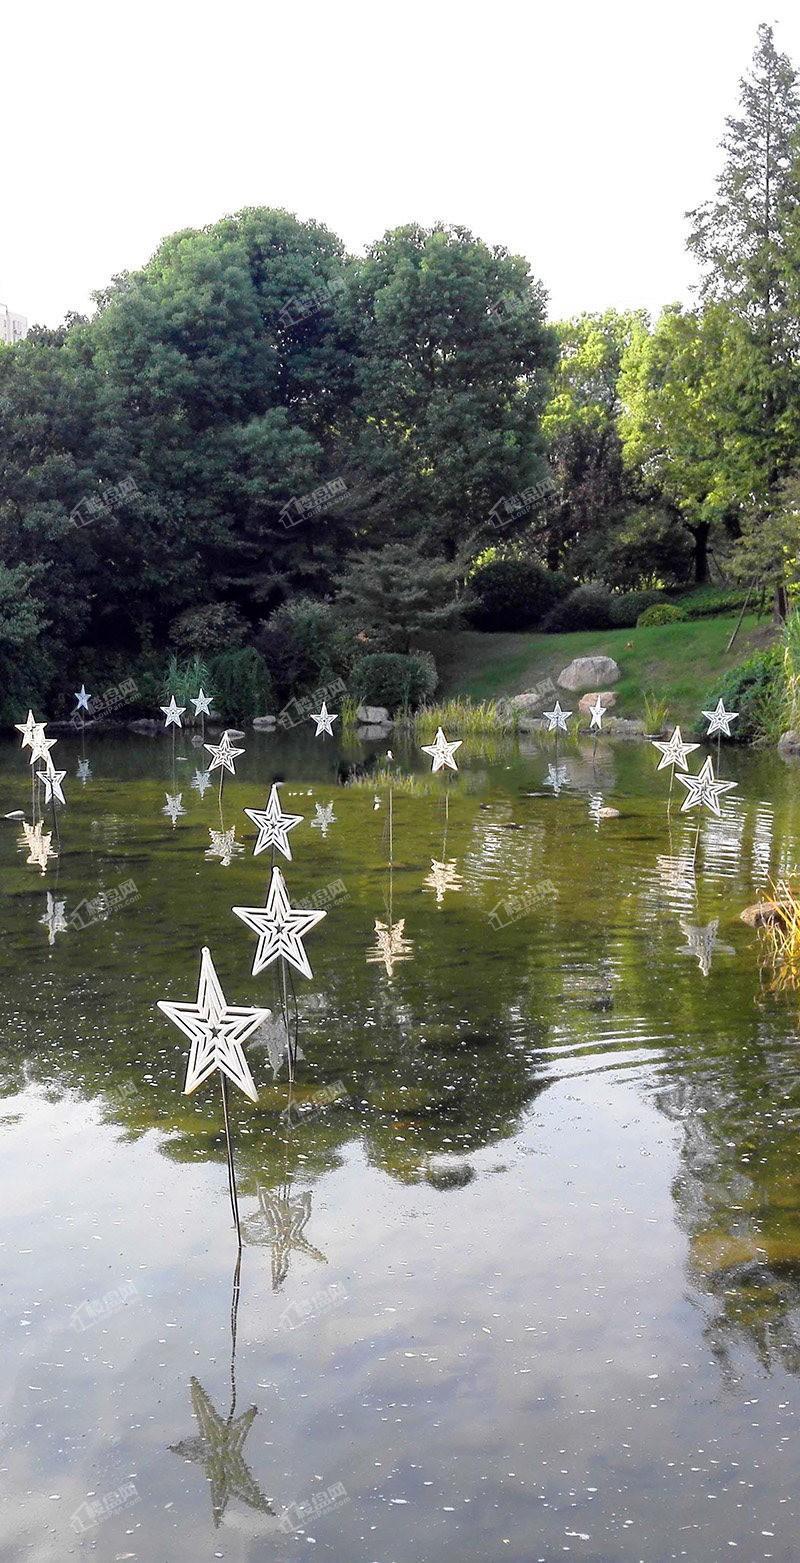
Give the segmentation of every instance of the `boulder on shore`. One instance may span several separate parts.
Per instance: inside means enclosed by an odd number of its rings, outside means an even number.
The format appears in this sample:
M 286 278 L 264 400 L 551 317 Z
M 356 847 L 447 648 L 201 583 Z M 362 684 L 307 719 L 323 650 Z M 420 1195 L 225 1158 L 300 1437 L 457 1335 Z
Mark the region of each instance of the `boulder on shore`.
M 787 910 L 778 902 L 768 900 L 756 903 L 744 909 L 739 915 L 741 920 L 750 927 L 757 928 L 771 925 L 777 921 L 785 920 Z
M 782 734 L 779 740 L 778 745 L 779 752 L 783 755 L 800 755 L 800 733 L 796 730 L 789 730 Z
M 273 715 L 254 716 L 252 723 L 253 728 L 257 731 L 271 731 L 275 729 L 277 718 Z
M 357 711 L 357 722 L 365 726 L 390 728 L 394 725 L 387 708 L 382 707 L 361 705 Z
M 596 690 L 604 685 L 617 682 L 620 677 L 620 670 L 616 662 L 610 657 L 597 655 L 576 658 L 558 675 L 557 683 L 562 688 L 573 692 Z

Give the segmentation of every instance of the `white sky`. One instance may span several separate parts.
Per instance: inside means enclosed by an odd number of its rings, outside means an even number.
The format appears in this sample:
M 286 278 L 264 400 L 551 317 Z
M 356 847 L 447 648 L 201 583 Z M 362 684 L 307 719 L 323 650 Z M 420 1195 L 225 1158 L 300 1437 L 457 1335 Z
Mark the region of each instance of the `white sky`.
M 91 290 L 147 260 L 166 233 L 205 224 L 250 203 L 279 206 L 326 222 L 355 252 L 403 221 L 459 221 L 484 239 L 525 255 L 550 292 L 552 316 L 607 307 L 658 307 L 689 294 L 694 269 L 685 252 L 683 211 L 712 193 L 724 116 L 735 108 L 738 78 L 750 63 L 758 21 L 774 21 L 778 43 L 800 66 L 800 5 L 781 0 L 775 13 L 750 0 L 634 0 L 489 0 L 477 7 L 464 0 L 408 0 L 391 8 L 379 0 L 313 0 L 292 4 L 150 0 L 124 6 L 111 0 L 5 0 L 0 46 L 0 142 L 3 152 L 0 216 L 0 302 L 33 320 L 55 325 L 68 309 L 87 310 Z

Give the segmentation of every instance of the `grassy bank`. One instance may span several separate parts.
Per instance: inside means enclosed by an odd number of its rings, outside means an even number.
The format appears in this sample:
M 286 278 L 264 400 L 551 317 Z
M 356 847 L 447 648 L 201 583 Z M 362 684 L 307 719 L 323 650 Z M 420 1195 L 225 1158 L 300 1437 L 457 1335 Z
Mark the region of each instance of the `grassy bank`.
M 736 624 L 736 615 L 641 629 L 626 629 L 558 634 L 464 632 L 450 636 L 436 647 L 440 676 L 439 700 L 466 695 L 475 700 L 489 700 L 530 689 L 549 676 L 554 678 L 574 657 L 598 653 L 615 658 L 623 675 L 615 687 L 618 699 L 615 715 L 642 716 L 645 694 L 654 692 L 667 701 L 670 717 L 687 725 L 696 719 L 701 706 L 721 674 L 745 660 L 752 651 L 767 644 L 775 633 L 769 622 L 747 615 L 730 652 L 725 649 Z

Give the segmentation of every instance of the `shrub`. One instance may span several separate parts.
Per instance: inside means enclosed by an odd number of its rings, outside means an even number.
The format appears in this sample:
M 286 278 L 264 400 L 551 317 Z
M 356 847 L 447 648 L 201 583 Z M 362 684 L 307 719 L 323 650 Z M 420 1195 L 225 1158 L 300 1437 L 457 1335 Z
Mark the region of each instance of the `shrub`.
M 268 662 L 279 700 L 322 686 L 347 673 L 352 663 L 354 647 L 352 636 L 331 604 L 305 597 L 299 597 L 280 605 L 271 615 L 259 636 L 258 645 Z
M 610 621 L 614 627 L 630 628 L 636 626 L 640 615 L 652 606 L 663 601 L 663 592 L 653 588 L 612 595 L 610 603 Z
M 483 630 L 514 630 L 527 629 L 539 624 L 545 615 L 569 589 L 568 580 L 564 577 L 527 558 L 491 558 L 476 568 L 468 582 L 477 600 L 471 611 L 472 622 Z
M 170 639 L 184 654 L 210 655 L 239 647 L 244 643 L 249 628 L 243 616 L 233 604 L 221 602 L 188 609 L 173 620 L 170 626 Z
M 653 605 L 640 614 L 636 622 L 636 627 L 640 628 L 653 627 L 684 621 L 686 616 L 682 609 L 674 604 L 665 602 L 660 602 Z
M 747 594 L 745 589 L 704 586 L 682 594 L 677 600 L 686 618 L 690 619 L 738 613 L 744 603 Z M 749 610 L 755 612 L 758 602 L 757 594 L 750 593 Z
M 776 646 L 755 653 L 743 663 L 727 672 L 715 686 L 703 703 L 703 709 L 712 710 L 721 697 L 727 710 L 738 711 L 738 717 L 731 730 L 733 740 L 739 742 L 752 742 L 766 738 L 778 738 L 782 726 L 785 701 L 782 650 Z M 705 731 L 705 722 L 701 718 L 697 731 Z
M 541 626 L 545 632 L 563 632 L 609 628 L 611 621 L 610 616 L 611 594 L 609 588 L 600 582 L 589 582 L 575 588 L 548 613 Z
M 416 708 L 433 694 L 438 680 L 435 664 L 430 653 L 417 651 L 406 654 L 386 652 L 364 655 L 354 664 L 350 681 L 351 692 L 363 704 L 385 706 L 391 713 L 402 707 Z
M 273 703 L 273 689 L 269 671 L 262 655 L 253 646 L 224 652 L 209 660 L 208 670 L 214 710 L 227 722 L 242 724 L 255 716 L 269 712 Z

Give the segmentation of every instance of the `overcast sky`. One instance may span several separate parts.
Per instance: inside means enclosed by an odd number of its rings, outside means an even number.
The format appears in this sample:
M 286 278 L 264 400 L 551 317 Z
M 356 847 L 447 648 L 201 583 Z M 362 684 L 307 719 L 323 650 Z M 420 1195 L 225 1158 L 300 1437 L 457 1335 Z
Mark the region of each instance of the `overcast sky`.
M 735 107 L 738 79 L 750 62 L 759 20 L 774 21 L 778 44 L 800 65 L 800 5 L 781 0 L 775 13 L 747 0 L 670 0 L 670 4 L 623 0 L 489 0 L 478 6 L 444 0 L 407 0 L 400 6 L 344 0 L 289 4 L 148 0 L 131 7 L 84 0 L 5 0 L 1 46 L 0 133 L 4 155 L 0 207 L 0 302 L 34 321 L 57 324 L 68 309 L 88 310 L 91 292 L 118 272 L 144 263 L 167 233 L 206 224 L 249 203 L 279 206 L 324 221 L 356 253 L 390 228 L 410 220 L 459 222 L 487 241 L 525 255 L 549 292 L 553 317 L 610 306 L 657 308 L 690 295 L 694 266 L 685 251 L 684 211 L 712 193 L 724 116 Z

